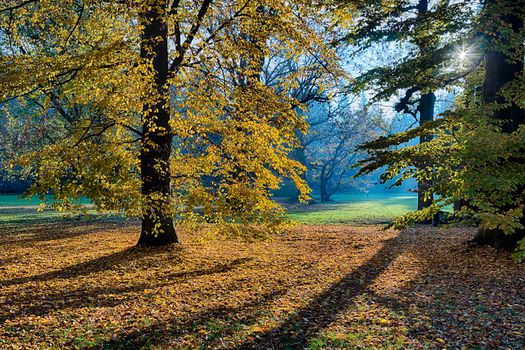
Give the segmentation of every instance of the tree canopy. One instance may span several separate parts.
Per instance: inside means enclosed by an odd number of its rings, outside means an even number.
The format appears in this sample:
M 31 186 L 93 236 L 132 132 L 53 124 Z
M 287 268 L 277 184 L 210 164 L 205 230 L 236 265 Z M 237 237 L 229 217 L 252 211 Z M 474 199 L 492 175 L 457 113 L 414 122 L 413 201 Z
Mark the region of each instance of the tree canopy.
M 524 236 L 524 184 L 523 151 L 525 139 L 524 133 L 524 73 L 523 66 L 524 54 L 523 5 L 513 1 L 486 1 L 481 8 L 475 8 L 469 20 L 455 32 L 446 32 L 444 47 L 457 63 L 445 65 L 440 61 L 440 70 L 445 77 L 438 80 L 449 84 L 453 75 L 455 84 L 459 84 L 463 91 L 452 108 L 443 113 L 439 119 L 416 128 L 368 143 L 362 146 L 370 151 L 370 157 L 362 162 L 361 173 L 367 173 L 387 166 L 381 180 L 397 179 L 397 185 L 409 177 L 432 182 L 432 192 L 437 194 L 436 202 L 425 210 L 410 214 L 397 220 L 393 225 L 400 227 L 430 218 L 445 206 L 460 202 L 462 206 L 455 216 L 481 225 L 482 229 L 475 241 L 500 246 L 513 245 Z M 426 135 L 434 137 L 431 141 L 424 144 L 401 147 L 412 138 Z M 422 159 L 427 166 L 421 167 Z M 443 88 L 447 85 L 432 85 Z M 432 53 L 431 58 L 439 57 Z
M 0 7 L 1 72 L 0 85 L 4 109 L 15 128 L 10 156 L 34 181 L 29 194 L 54 193 L 56 208 L 71 209 L 78 198 L 88 197 L 99 211 L 123 210 L 126 215 L 138 216 L 149 223 L 143 228 L 144 234 L 171 236 L 168 241 L 176 241 L 170 217 L 203 219 L 208 222 L 276 222 L 283 210 L 270 199 L 270 191 L 278 187 L 283 178 L 292 179 L 304 198 L 309 192 L 301 174 L 304 166 L 288 157 L 297 140 L 297 131 L 305 132 L 307 125 L 296 109 L 302 103 L 286 91 L 296 88 L 294 79 L 274 80 L 270 86 L 260 79 L 263 62 L 272 55 L 301 57 L 315 54 L 319 63 L 318 77 L 336 72 L 335 54 L 323 43 L 320 31 L 322 18 L 316 15 L 308 2 L 266 1 L 71 1 L 8 1 Z M 193 215 L 195 208 L 200 208 L 203 215 Z

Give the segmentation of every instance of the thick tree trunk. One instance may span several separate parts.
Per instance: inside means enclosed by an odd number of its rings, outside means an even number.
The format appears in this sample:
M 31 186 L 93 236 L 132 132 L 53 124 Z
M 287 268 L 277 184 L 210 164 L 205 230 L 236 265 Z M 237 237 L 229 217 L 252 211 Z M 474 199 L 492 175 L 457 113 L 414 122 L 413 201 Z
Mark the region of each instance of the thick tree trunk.
M 434 107 L 436 98 L 434 92 L 429 92 L 422 95 L 421 100 L 419 105 L 420 119 L 420 125 L 432 121 L 434 117 Z M 432 194 L 428 192 L 431 187 L 431 183 L 424 181 L 420 181 L 418 184 L 418 210 L 421 210 L 430 206 L 433 201 Z M 432 138 L 432 136 L 420 136 L 420 144 L 430 141 Z
M 463 208 L 467 206 L 467 202 L 465 200 L 461 199 L 454 202 L 453 209 L 455 213 L 460 211 Z
M 505 103 L 504 97 L 500 95 L 500 91 L 504 86 L 518 77 L 523 72 L 524 66 L 522 59 L 516 60 L 512 60 L 508 55 L 521 51 L 519 57 L 523 57 L 523 47 L 518 47 L 513 50 L 509 50 L 508 54 L 494 50 L 488 51 L 485 56 L 486 65 L 483 89 L 483 103 L 488 105 L 494 103 L 501 104 Z M 514 248 L 517 241 L 525 237 L 525 230 L 520 230 L 511 235 L 507 235 L 498 229 L 491 230 L 485 229 L 480 229 L 473 242 L 484 245 L 491 245 L 498 248 Z M 507 107 L 498 109 L 493 116 L 496 121 L 501 122 L 502 133 L 511 133 L 517 130 L 519 126 L 525 122 L 525 111 L 514 103 Z M 512 30 L 516 33 L 523 29 L 523 13 L 514 13 L 505 15 L 501 18 L 501 22 L 509 24 Z M 502 4 L 506 1 L 489 0 L 489 4 Z M 524 188 L 519 188 L 516 194 L 518 196 Z M 513 0 L 506 0 L 508 4 L 513 4 Z M 525 219 L 522 219 L 522 224 L 525 224 Z M 507 46 L 511 43 L 504 42 Z M 518 43 L 520 46 L 524 43 Z
M 427 92 L 421 96 L 419 107 L 420 125 L 422 125 L 433 120 L 434 116 L 434 107 L 436 98 L 434 92 Z M 421 210 L 430 206 L 433 202 L 432 193 L 428 193 L 432 183 L 425 181 L 418 181 L 418 210 Z M 418 15 L 423 15 L 428 12 L 428 0 L 419 0 L 417 8 L 418 8 Z M 430 141 L 433 138 L 430 136 L 420 136 L 420 144 Z M 427 44 L 423 42 L 419 43 L 420 51 L 425 51 L 428 49 Z M 422 165 L 426 167 L 426 164 Z
M 141 39 L 140 57 L 151 62 L 154 78 L 153 92 L 145 104 L 142 119 L 142 133 L 140 158 L 141 168 L 142 193 L 145 199 L 143 211 L 141 235 L 137 244 L 141 245 L 163 245 L 178 242 L 170 206 L 170 158 L 172 139 L 171 129 L 169 124 L 170 114 L 169 106 L 168 61 L 168 28 L 164 12 L 167 5 L 165 0 L 148 0 L 139 22 L 145 27 Z
M 508 62 L 509 58 L 501 52 L 491 52 L 486 55 L 486 64 L 485 77 L 483 89 L 483 100 L 485 104 L 496 103 L 500 104 L 505 103 L 505 99 L 498 94 L 501 88 L 508 83 L 517 78 L 523 69 L 523 62 Z M 492 117 L 496 120 L 502 121 L 502 132 L 507 133 L 511 133 L 517 130 L 520 125 L 524 123 L 525 111 L 515 104 L 505 108 L 499 108 Z
M 324 168 L 321 170 L 320 179 L 320 191 L 321 201 L 322 203 L 326 203 L 330 201 L 330 195 L 328 191 L 328 180 L 326 174 L 326 167 L 322 167 Z
M 474 243 L 481 245 L 489 245 L 497 248 L 510 249 L 514 249 L 516 246 L 518 241 L 525 238 L 525 232 L 521 230 L 511 235 L 504 234 L 501 230 L 497 229 L 490 229 L 480 228 L 477 233 L 473 240 Z

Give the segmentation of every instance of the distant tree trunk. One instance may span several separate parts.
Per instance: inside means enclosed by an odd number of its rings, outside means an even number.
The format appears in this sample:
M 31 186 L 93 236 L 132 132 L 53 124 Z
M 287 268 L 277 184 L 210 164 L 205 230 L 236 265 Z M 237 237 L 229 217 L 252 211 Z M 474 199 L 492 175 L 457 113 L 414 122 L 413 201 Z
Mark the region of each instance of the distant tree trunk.
M 485 56 L 485 61 L 486 65 L 483 89 L 483 104 L 490 104 L 495 103 L 500 104 L 505 103 L 505 99 L 499 93 L 504 86 L 518 77 L 523 72 L 524 66 L 522 59 L 513 61 L 509 56 L 519 51 L 523 51 L 523 48 L 517 47 L 510 51 L 508 55 L 506 53 L 494 50 L 488 51 Z M 525 237 L 525 231 L 522 229 L 512 235 L 507 235 L 498 229 L 485 229 L 481 228 L 473 241 L 479 244 L 487 245 L 491 245 L 498 248 L 511 248 L 515 247 L 517 241 Z M 504 133 L 511 133 L 517 130 L 519 126 L 525 122 L 525 111 L 514 103 L 507 107 L 498 109 L 493 116 L 494 119 L 503 123 L 501 126 Z M 520 13 L 515 13 L 504 15 L 500 21 L 510 25 L 514 33 L 518 33 L 523 27 L 523 11 Z M 489 0 L 488 4 L 504 4 L 506 1 L 501 1 Z M 513 4 L 513 0 L 507 0 L 507 4 Z M 521 187 L 516 195 L 524 189 Z M 509 46 L 509 42 L 503 42 Z M 523 53 L 519 57 L 523 57 Z
M 434 107 L 436 98 L 434 92 L 429 92 L 422 95 L 421 100 L 419 105 L 420 117 L 420 125 L 432 121 L 434 117 Z M 418 184 L 418 210 L 421 210 L 430 206 L 433 202 L 432 193 L 428 193 L 432 185 L 426 181 L 420 181 Z M 420 144 L 428 142 L 432 139 L 431 135 L 420 136 Z
M 321 201 L 322 203 L 326 203 L 330 201 L 330 195 L 328 191 L 328 181 L 329 181 L 328 177 L 326 173 L 326 166 L 323 166 L 321 170 L 320 177 L 320 191 Z
M 140 21 L 144 28 L 141 38 L 140 57 L 151 62 L 154 76 L 154 92 L 143 108 L 141 150 L 140 156 L 141 170 L 142 193 L 147 202 L 143 209 L 142 226 L 138 245 L 163 245 L 178 242 L 171 211 L 169 207 L 170 197 L 170 159 L 172 139 L 172 132 L 169 124 L 170 114 L 169 106 L 168 61 L 168 26 L 166 22 L 165 10 L 167 5 L 166 0 L 148 0 L 144 10 L 141 14 Z

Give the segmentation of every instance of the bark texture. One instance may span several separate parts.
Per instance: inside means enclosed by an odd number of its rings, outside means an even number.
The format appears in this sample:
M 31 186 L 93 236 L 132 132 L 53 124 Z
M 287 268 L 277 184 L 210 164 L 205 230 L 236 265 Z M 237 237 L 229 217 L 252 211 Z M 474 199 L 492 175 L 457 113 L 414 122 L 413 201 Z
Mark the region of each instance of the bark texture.
M 327 169 L 326 165 L 322 167 L 320 177 L 320 190 L 321 202 L 324 203 L 330 202 L 330 198 L 331 196 L 328 190 L 328 186 L 329 176 L 327 173 Z
M 166 0 L 149 0 L 141 15 L 140 21 L 144 28 L 141 39 L 141 47 L 140 54 L 142 58 L 151 62 L 154 78 L 151 99 L 145 104 L 143 113 L 142 126 L 141 152 L 140 156 L 141 170 L 142 192 L 148 203 L 144 206 L 141 233 L 138 244 L 152 246 L 169 244 L 178 242 L 171 211 L 169 207 L 170 189 L 170 167 L 169 163 L 171 151 L 172 135 L 169 123 L 170 115 L 168 94 L 169 90 L 168 77 L 169 70 L 168 61 L 168 27 L 164 12 L 167 6 Z
M 434 120 L 434 109 L 436 98 L 435 94 L 431 91 L 421 95 L 420 103 L 418 108 L 419 112 L 419 124 L 421 125 Z M 433 202 L 433 194 L 428 192 L 432 185 L 430 182 L 422 180 L 418 182 L 418 210 L 421 210 L 430 206 Z M 420 0 L 417 7 L 419 16 L 424 16 L 428 11 L 428 0 Z M 432 139 L 432 136 L 420 136 L 420 144 L 428 142 Z M 421 52 L 427 51 L 429 48 L 427 44 L 422 41 L 419 45 Z M 423 164 L 424 167 L 427 164 Z
M 506 102 L 504 98 L 500 93 L 503 87 L 516 78 L 519 74 L 523 74 L 524 65 L 522 60 L 512 60 L 511 56 L 519 50 L 523 57 L 523 47 L 516 47 L 505 53 L 494 49 L 487 52 L 485 56 L 485 61 L 486 65 L 483 89 L 483 103 L 488 105 L 493 103 L 502 104 Z M 498 229 L 485 229 L 481 228 L 478 232 L 473 241 L 478 244 L 485 245 L 491 245 L 497 248 L 514 248 L 519 240 L 525 237 L 525 230 L 520 230 L 511 235 L 507 235 Z M 517 130 L 519 126 L 525 122 L 525 111 L 517 105 L 513 103 L 507 107 L 497 109 L 493 116 L 494 120 L 501 122 L 502 132 L 507 133 L 511 133 Z M 516 33 L 523 29 L 523 9 L 521 12 L 502 15 L 501 22 L 509 25 L 512 31 Z M 512 4 L 514 0 L 489 0 L 487 4 L 493 4 L 504 5 L 505 2 Z M 510 46 L 503 36 L 501 40 L 506 46 Z M 516 196 L 519 196 L 523 188 L 517 190 Z M 522 224 L 525 224 L 525 219 L 522 219 Z
M 433 120 L 434 116 L 434 107 L 436 98 L 434 92 L 429 92 L 421 96 L 421 100 L 419 105 L 420 119 L 420 125 L 422 125 Z M 420 181 L 418 184 L 418 210 L 421 210 L 430 206 L 433 201 L 432 194 L 428 193 L 430 188 L 431 188 L 432 184 L 426 181 Z M 429 142 L 432 138 L 432 136 L 427 135 L 420 137 L 420 143 Z

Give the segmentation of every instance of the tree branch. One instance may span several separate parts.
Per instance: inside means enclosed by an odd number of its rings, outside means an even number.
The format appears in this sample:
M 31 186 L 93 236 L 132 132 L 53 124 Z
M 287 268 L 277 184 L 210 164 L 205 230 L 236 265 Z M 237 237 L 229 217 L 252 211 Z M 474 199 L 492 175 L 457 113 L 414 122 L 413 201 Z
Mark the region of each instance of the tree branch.
M 26 0 L 19 4 L 15 5 L 0 9 L 0 13 L 4 12 L 11 11 L 15 10 L 24 6 L 31 3 L 38 2 L 38 0 Z
M 183 61 L 186 53 L 190 47 L 202 23 L 202 21 L 208 10 L 213 0 L 203 0 L 202 4 L 197 15 L 197 18 L 195 22 L 192 26 L 190 30 L 186 39 L 178 51 L 178 56 L 174 60 L 170 66 L 169 70 L 174 72 L 178 68 Z

